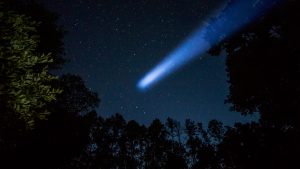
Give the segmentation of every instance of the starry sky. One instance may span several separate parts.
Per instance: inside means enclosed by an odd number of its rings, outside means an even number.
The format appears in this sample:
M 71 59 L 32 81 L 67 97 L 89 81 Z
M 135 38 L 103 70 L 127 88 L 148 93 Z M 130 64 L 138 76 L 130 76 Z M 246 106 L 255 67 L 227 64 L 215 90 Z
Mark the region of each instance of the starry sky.
M 257 119 L 256 115 L 244 117 L 238 113 L 229 111 L 229 105 L 223 103 L 228 93 L 227 77 L 225 69 L 226 54 L 217 57 L 208 55 L 195 61 L 176 72 L 147 92 L 140 92 L 136 86 L 137 82 L 190 34 L 197 27 L 209 17 L 215 14 L 224 4 L 226 0 L 95 0 L 41 0 L 48 9 L 60 15 L 59 23 L 67 32 L 65 39 L 66 58 L 68 62 L 61 71 L 65 73 L 79 74 L 85 81 L 88 88 L 98 93 L 101 100 L 101 104 L 97 111 L 102 117 L 108 117 L 116 113 L 120 113 L 128 120 L 134 120 L 147 125 L 154 119 L 158 118 L 164 121 L 168 117 L 184 122 L 188 118 L 205 123 L 212 119 L 216 119 L 230 125 L 238 121 L 245 122 Z

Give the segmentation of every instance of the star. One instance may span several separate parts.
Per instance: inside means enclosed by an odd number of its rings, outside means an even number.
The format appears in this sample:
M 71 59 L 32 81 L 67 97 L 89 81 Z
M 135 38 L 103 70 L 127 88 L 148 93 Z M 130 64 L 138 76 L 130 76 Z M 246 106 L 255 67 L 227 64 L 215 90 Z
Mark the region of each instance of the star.
M 225 69 L 226 57 L 209 57 L 198 59 L 192 64 L 182 69 L 145 93 L 139 92 L 136 88 L 136 82 L 149 70 L 158 63 L 175 48 L 181 44 L 202 21 L 212 12 L 219 8 L 226 0 L 215 1 L 207 0 L 183 4 L 181 0 L 161 1 L 156 5 L 150 0 L 138 1 L 134 0 L 120 1 L 113 0 L 105 1 L 93 1 L 73 0 L 71 5 L 68 1 L 59 1 L 62 3 L 54 3 L 48 0 L 40 0 L 61 17 L 59 22 L 68 33 L 65 36 L 65 56 L 68 61 L 62 71 L 65 73 L 80 74 L 84 80 L 87 87 L 93 89 L 101 99 L 101 103 L 97 113 L 106 117 L 113 115 L 117 112 L 124 114 L 128 120 L 135 120 L 142 123 L 147 124 L 156 118 L 164 120 L 166 115 L 183 122 L 188 117 L 200 121 L 208 121 L 217 115 L 226 117 L 224 119 L 233 119 L 238 122 L 242 117 L 230 112 L 228 105 L 224 105 L 224 100 L 228 92 L 228 87 Z M 141 114 L 148 117 L 142 119 Z M 214 112 L 212 115 L 206 112 Z

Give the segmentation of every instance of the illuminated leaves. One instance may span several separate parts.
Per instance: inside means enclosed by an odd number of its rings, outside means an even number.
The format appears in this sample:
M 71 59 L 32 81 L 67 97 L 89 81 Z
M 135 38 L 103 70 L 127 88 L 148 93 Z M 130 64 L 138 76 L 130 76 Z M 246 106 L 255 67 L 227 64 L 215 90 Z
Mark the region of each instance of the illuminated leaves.
M 37 119 L 46 119 L 50 112 L 46 109 L 46 105 L 56 99 L 57 94 L 61 93 L 60 89 L 51 86 L 51 82 L 57 78 L 49 73 L 48 67 L 53 61 L 50 54 L 42 55 L 37 53 L 38 38 L 35 27 L 38 26 L 36 22 L 32 21 L 27 17 L 23 15 L 18 15 L 12 12 L 1 12 L 0 15 L 0 40 L 1 44 L 0 49 L 0 73 L 1 81 L 0 96 L 2 101 L 6 102 L 7 109 L 9 109 L 12 113 L 16 113 L 19 118 L 25 121 L 27 127 L 30 128 L 34 127 L 34 124 Z

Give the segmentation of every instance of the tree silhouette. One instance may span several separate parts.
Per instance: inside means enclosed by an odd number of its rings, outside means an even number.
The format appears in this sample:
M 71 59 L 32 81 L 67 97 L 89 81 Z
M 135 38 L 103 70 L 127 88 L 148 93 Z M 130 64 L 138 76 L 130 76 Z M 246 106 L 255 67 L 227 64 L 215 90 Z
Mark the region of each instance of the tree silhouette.
M 174 169 L 179 168 L 183 169 L 186 168 L 187 168 L 187 166 L 185 158 L 186 151 L 185 150 L 184 145 L 182 142 L 182 129 L 180 125 L 180 122 L 177 121 L 168 117 L 166 123 L 166 129 L 168 137 L 167 138 L 167 142 L 166 153 L 167 159 L 165 168 L 169 169 L 174 168 Z
M 258 19 L 258 21 L 249 25 L 231 37 L 226 39 L 219 45 L 210 51 L 213 54 L 218 54 L 223 48 L 227 54 L 227 69 L 230 87 L 230 93 L 226 101 L 233 105 L 232 109 L 245 115 L 259 112 L 261 117 L 259 123 L 243 124 L 237 124 L 226 132 L 223 140 L 218 147 L 218 154 L 220 157 L 220 164 L 225 168 L 294 168 L 299 160 L 294 154 L 299 154 L 299 115 L 300 111 L 299 107 L 300 95 L 299 85 L 300 79 L 299 69 L 300 61 L 298 56 L 299 52 L 299 26 L 293 21 L 297 20 L 297 12 L 300 10 L 299 1 L 290 0 L 282 2 L 275 7 L 271 12 Z
M 57 101 L 49 105 L 52 112 L 47 120 L 39 120 L 32 131 L 24 133 L 18 137 L 15 149 L 16 152 L 10 158 L 11 166 L 18 167 L 21 163 L 23 167 L 30 168 L 46 168 L 65 167 L 72 166 L 81 155 L 86 150 L 90 143 L 90 133 L 92 126 L 96 121 L 97 115 L 92 109 L 96 107 L 99 101 L 96 95 L 85 87 L 82 80 L 76 76 L 67 75 L 60 78 L 58 83 L 63 91 L 58 97 Z
M 145 136 L 146 132 L 146 127 L 139 124 L 135 121 L 129 121 L 126 126 L 125 130 L 126 144 L 128 154 L 128 158 L 127 162 L 128 168 L 138 168 L 142 166 L 143 164 L 142 160 L 141 162 L 141 157 L 143 156 L 145 145 L 146 147 L 146 140 Z
M 218 147 L 218 154 L 221 160 L 220 163 L 226 168 L 240 168 L 244 169 L 257 168 L 261 169 L 266 168 L 278 169 L 281 168 L 293 168 L 297 165 L 298 157 L 294 155 L 299 153 L 297 137 L 294 131 L 289 130 L 283 131 L 256 123 L 245 124 L 241 124 L 237 123 L 234 127 L 228 130 L 223 140 Z
M 166 141 L 167 133 L 165 128 L 161 121 L 157 119 L 155 119 L 148 128 L 146 137 L 147 139 L 147 143 L 145 153 L 145 168 L 162 168 L 165 166 L 166 160 L 165 147 L 167 146 Z
M 299 26 L 293 21 L 297 20 L 297 16 L 300 6 L 298 1 L 291 0 L 291 1 L 282 2 L 276 6 L 274 10 L 259 19 L 255 22 L 238 32 L 232 37 L 225 39 L 223 43 L 210 52 L 217 54 L 222 48 L 226 50 L 227 56 L 227 69 L 230 87 L 230 93 L 226 101 L 233 104 L 232 109 L 243 114 L 251 114 L 255 112 L 260 112 L 261 118 L 265 123 L 270 123 L 270 125 L 299 125 L 299 98 L 300 94 L 299 85 L 300 82 L 299 77 L 299 56 L 298 58 L 299 48 L 298 42 L 299 36 Z

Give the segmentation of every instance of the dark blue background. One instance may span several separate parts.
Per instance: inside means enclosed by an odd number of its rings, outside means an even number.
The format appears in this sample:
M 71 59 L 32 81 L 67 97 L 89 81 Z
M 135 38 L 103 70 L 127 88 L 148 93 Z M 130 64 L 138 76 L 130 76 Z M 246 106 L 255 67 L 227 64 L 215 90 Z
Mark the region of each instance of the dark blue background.
M 59 22 L 67 32 L 65 39 L 66 57 L 69 61 L 62 70 L 66 73 L 78 74 L 86 81 L 86 85 L 98 93 L 102 101 L 98 111 L 100 115 L 106 117 L 118 112 L 128 120 L 132 119 L 148 125 L 153 119 L 158 118 L 164 121 L 168 116 L 182 122 L 187 118 L 206 123 L 212 119 L 220 120 L 229 125 L 237 121 L 244 122 L 258 118 L 256 116 L 248 117 L 243 117 L 238 113 L 229 111 L 230 105 L 225 105 L 224 101 L 228 92 L 227 78 L 225 68 L 226 55 L 215 57 L 209 56 L 199 59 L 185 67 L 145 93 L 140 93 L 136 87 L 138 80 L 172 50 L 207 18 L 217 12 L 226 1 L 214 0 L 56 0 L 48 1 L 44 0 L 45 5 L 51 10 L 61 15 Z

